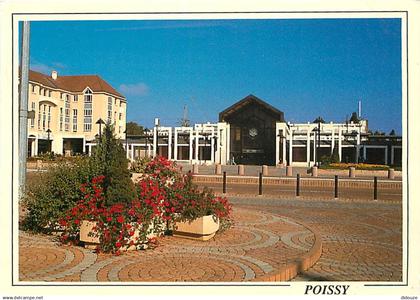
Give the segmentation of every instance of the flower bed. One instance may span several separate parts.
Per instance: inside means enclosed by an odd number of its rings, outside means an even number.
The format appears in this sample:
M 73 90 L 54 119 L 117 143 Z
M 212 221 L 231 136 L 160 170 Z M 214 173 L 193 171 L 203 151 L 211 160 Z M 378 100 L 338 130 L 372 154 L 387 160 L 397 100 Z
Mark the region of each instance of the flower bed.
M 390 166 L 384 165 L 374 164 L 358 163 L 360 164 L 352 163 L 329 163 L 331 164 L 321 166 L 322 169 L 347 169 L 351 167 L 353 167 L 357 170 L 388 170 Z
M 60 225 L 67 228 L 62 236 L 63 241 L 71 240 L 76 241 L 83 236 L 78 232 L 83 221 L 93 222 L 92 231 L 87 235 L 98 243 L 95 250 L 119 254 L 122 250 L 133 249 L 142 249 L 150 242 L 152 230 L 157 237 L 169 230 L 171 224 L 191 223 L 195 220 L 205 216 L 216 219 L 220 224 L 221 229 L 225 229 L 231 225 L 230 212 L 232 207 L 226 198 L 217 197 L 209 190 L 200 191 L 192 182 L 191 176 L 181 174 L 174 163 L 161 157 L 157 157 L 145 165 L 143 174 L 136 184 L 136 196 L 129 202 L 119 202 L 111 204 L 106 203 L 104 195 L 104 188 L 105 176 L 94 177 L 90 182 L 82 185 L 83 198 L 72 208 L 67 212 L 65 217 L 60 220 Z M 84 239 L 87 234 L 83 234 Z

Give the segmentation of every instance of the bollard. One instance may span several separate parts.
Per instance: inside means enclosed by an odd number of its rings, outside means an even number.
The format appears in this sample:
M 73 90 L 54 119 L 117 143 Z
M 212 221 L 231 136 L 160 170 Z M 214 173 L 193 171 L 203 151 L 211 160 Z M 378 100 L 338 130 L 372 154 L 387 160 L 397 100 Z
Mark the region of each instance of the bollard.
M 223 174 L 223 194 L 226 194 L 226 171 L 224 171 Z
M 378 193 L 377 188 L 377 178 L 375 175 L 374 180 L 374 199 L 376 202 L 378 194 L 377 191 Z
M 198 164 L 193 164 L 193 174 L 198 174 Z
M 300 195 L 300 174 L 297 174 L 296 189 L 296 196 L 299 197 Z
M 36 167 L 38 170 L 42 169 L 42 160 L 37 160 L 36 163 Z
M 238 175 L 244 175 L 244 165 L 238 165 Z
M 221 164 L 216 164 L 216 166 L 215 171 L 216 175 L 221 175 L 222 173 L 222 168 Z
M 267 165 L 263 165 L 262 168 L 263 177 L 264 176 L 268 176 L 268 166 Z
M 259 175 L 259 195 L 262 195 L 262 181 L 263 173 L 260 172 Z
M 315 166 L 313 166 L 312 169 L 312 176 L 314 177 L 318 177 L 318 168 Z
M 338 175 L 335 175 L 335 187 L 334 198 L 337 199 L 338 199 Z
M 355 167 L 349 167 L 349 177 L 351 178 L 355 178 Z
M 388 179 L 394 179 L 395 177 L 395 173 L 393 168 L 390 168 L 388 171 Z
M 286 166 L 286 176 L 290 177 L 293 176 L 293 171 L 292 166 Z

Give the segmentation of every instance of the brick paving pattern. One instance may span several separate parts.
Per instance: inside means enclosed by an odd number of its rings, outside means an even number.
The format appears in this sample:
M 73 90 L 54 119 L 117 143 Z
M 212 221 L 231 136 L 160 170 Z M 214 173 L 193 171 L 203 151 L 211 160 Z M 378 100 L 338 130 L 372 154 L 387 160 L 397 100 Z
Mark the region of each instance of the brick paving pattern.
M 53 236 L 35 235 L 19 232 L 19 273 L 21 281 L 94 282 L 98 281 L 175 282 L 220 282 L 257 281 L 307 253 L 314 244 L 315 237 L 313 232 L 318 232 L 322 241 L 322 253 L 320 259 L 310 268 L 297 276 L 293 281 L 402 281 L 402 202 L 325 200 L 281 199 L 271 199 L 267 197 L 228 197 L 234 205 L 235 223 L 231 229 L 206 242 L 189 240 L 175 237 L 163 237 L 159 246 L 153 250 L 132 252 L 119 256 L 104 254 L 97 254 L 81 247 L 60 245 Z
M 85 282 L 108 281 L 128 282 L 132 281 L 143 282 L 152 282 L 173 281 L 190 282 L 194 281 L 205 282 L 255 281 L 267 274 L 274 272 L 309 251 L 314 243 L 314 233 L 303 225 L 283 216 L 260 211 L 235 208 L 234 212 L 235 224 L 231 229 L 215 236 L 212 240 L 204 242 L 174 237 L 162 237 L 159 247 L 151 250 L 128 252 L 120 256 L 115 256 L 107 254 L 97 254 L 81 247 L 60 245 L 55 237 L 40 235 L 32 235 L 20 231 L 19 241 L 19 272 L 21 281 L 80 281 Z
M 253 198 L 230 198 L 236 206 L 251 209 L 257 209 L 281 214 L 302 221 L 320 234 L 322 242 L 322 255 L 313 267 L 294 278 L 293 281 L 318 281 L 322 280 L 331 281 L 402 281 L 402 213 L 401 204 L 397 204 L 381 202 L 357 202 L 302 200 L 259 199 L 258 203 Z

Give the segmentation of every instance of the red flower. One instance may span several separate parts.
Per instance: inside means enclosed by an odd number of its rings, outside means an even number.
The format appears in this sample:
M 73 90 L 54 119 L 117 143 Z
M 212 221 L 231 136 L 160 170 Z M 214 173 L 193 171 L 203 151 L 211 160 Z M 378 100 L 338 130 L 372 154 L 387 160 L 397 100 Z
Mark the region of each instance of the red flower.
M 120 214 L 117 218 L 117 222 L 122 223 L 124 222 L 124 217 L 121 215 Z
M 77 225 L 81 224 L 80 223 L 80 220 L 78 219 L 77 219 L 73 222 Z
M 106 218 L 107 222 L 111 222 L 112 220 L 112 216 L 111 218 L 110 216 Z
M 121 247 L 121 243 L 120 242 L 116 242 L 115 245 L 118 249 L 119 248 Z

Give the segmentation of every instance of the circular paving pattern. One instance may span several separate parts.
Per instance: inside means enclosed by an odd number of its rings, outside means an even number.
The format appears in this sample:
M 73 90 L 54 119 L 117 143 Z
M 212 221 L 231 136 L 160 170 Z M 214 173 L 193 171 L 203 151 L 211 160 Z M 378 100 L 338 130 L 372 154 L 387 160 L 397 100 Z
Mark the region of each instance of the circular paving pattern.
M 44 236 L 33 237 L 21 231 L 20 238 L 20 279 L 24 281 L 54 281 L 79 280 L 85 282 L 108 281 L 146 282 L 175 281 L 185 282 L 194 281 L 206 282 L 245 281 L 256 280 L 284 268 L 291 258 L 295 259 L 304 255 L 313 247 L 315 239 L 314 234 L 306 227 L 296 222 L 292 219 L 269 213 L 238 208 L 234 210 L 233 215 L 235 222 L 232 228 L 216 235 L 213 239 L 206 241 L 199 241 L 169 236 L 160 238 L 160 244 L 157 248 L 152 250 L 128 252 L 120 256 L 114 256 L 94 253 L 79 247 L 58 245 L 52 237 Z M 29 262 L 35 255 L 36 259 L 34 263 Z

